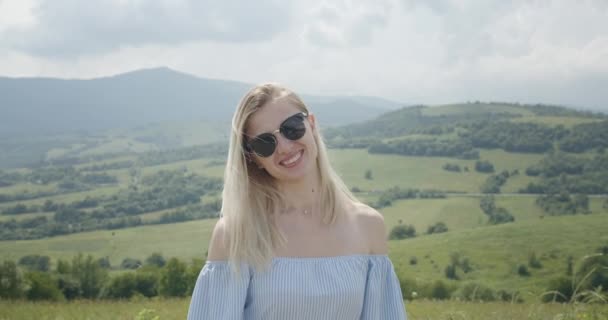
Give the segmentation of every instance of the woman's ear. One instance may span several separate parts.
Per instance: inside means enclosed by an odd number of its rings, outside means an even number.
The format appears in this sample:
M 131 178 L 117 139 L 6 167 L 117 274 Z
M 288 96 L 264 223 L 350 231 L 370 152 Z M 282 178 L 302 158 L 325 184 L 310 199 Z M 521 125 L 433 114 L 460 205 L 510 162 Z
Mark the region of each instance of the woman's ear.
M 313 130 L 315 130 L 316 126 L 316 119 L 314 114 L 310 113 L 308 116 L 309 123 L 310 123 L 312 131 Z

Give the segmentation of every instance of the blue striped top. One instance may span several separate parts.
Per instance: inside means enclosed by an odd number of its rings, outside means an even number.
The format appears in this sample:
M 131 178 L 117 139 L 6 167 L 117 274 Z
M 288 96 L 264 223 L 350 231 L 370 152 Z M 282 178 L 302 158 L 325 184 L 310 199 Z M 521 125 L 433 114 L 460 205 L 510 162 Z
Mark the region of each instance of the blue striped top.
M 200 273 L 193 293 L 188 314 L 188 320 L 214 319 L 272 320 L 327 319 L 354 319 L 379 320 L 406 319 L 405 309 L 399 283 L 390 260 L 387 255 L 351 255 L 347 256 L 307 258 L 297 258 L 279 257 L 273 258 L 269 270 L 257 273 L 251 266 L 244 266 L 238 276 L 234 274 L 227 261 L 207 261 Z

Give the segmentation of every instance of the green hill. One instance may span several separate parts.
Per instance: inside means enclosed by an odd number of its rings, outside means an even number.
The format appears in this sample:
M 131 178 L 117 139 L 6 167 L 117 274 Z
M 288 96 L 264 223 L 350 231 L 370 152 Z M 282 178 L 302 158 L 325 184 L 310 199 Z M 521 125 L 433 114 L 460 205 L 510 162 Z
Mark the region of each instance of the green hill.
M 389 241 L 391 256 L 402 280 L 424 283 L 443 280 L 453 287 L 472 282 L 510 291 L 517 291 L 534 301 L 552 278 L 563 274 L 569 255 L 577 260 L 607 244 L 608 202 L 608 122 L 606 116 L 551 106 L 496 103 L 466 103 L 432 107 L 419 106 L 390 111 L 373 120 L 326 130 L 332 164 L 354 193 L 384 215 L 388 233 L 397 225 L 413 226 L 418 234 L 415 238 Z M 114 129 L 95 134 L 49 136 L 41 140 L 4 140 L 0 143 L 21 151 L 0 156 L 13 157 L 15 161 L 43 151 L 48 161 L 37 161 L 37 166 L 0 171 L 0 229 L 2 259 L 17 260 L 27 254 L 49 255 L 53 259 L 69 259 L 79 252 L 108 258 L 115 268 L 126 258 L 143 259 L 155 252 L 186 259 L 204 256 L 217 213 L 227 148 L 224 124 L 193 120 L 187 123 L 178 122 L 146 125 L 134 128 Z M 454 253 L 467 259 L 472 269 L 456 281 L 446 279 L 445 269 Z M 530 276 L 522 278 L 515 269 L 527 264 L 531 253 L 539 258 L 543 268 L 529 268 Z M 447 233 L 426 235 L 427 227 L 441 222 L 448 227 Z M 487 222 L 497 212 L 507 217 L 497 222 L 515 221 L 492 226 Z M 494 200 L 491 210 L 479 203 L 490 193 Z M 346 107 L 350 104 L 340 99 L 339 104 Z M 384 107 L 386 101 L 375 101 Z
M 476 200 L 469 198 L 454 198 L 442 200 L 409 200 L 400 202 L 397 206 L 383 210 L 388 228 L 398 224 L 398 220 L 423 226 L 437 219 L 446 221 L 451 230 L 446 233 L 420 236 L 412 239 L 389 241 L 391 257 L 400 277 L 426 282 L 440 279 L 445 280 L 444 269 L 454 252 L 470 259 L 473 271 L 463 275 L 463 279 L 451 283 L 456 284 L 472 281 L 483 283 L 495 288 L 517 291 L 530 297 L 537 297 L 546 287 L 551 278 L 565 273 L 567 256 L 573 256 L 576 261 L 593 252 L 599 247 L 608 244 L 608 208 L 590 215 L 567 216 L 539 218 L 539 212 L 520 213 L 517 223 L 495 226 L 486 226 Z M 6 241 L 0 242 L 0 251 L 5 259 L 16 259 L 28 254 L 44 254 L 56 258 L 68 259 L 81 252 L 100 257 L 109 257 L 112 264 L 117 266 L 126 257 L 143 259 L 154 252 L 159 252 L 168 257 L 178 257 L 186 260 L 197 257 L 204 257 L 215 219 L 174 224 L 133 228 L 112 231 L 106 230 L 55 237 L 46 239 L 11 242 Z M 543 266 L 541 269 L 531 269 L 532 277 L 518 277 L 516 270 L 518 265 L 527 263 L 528 255 L 533 252 L 538 256 Z M 506 198 L 500 202 L 511 209 L 519 205 L 515 198 Z M 416 266 L 409 263 L 410 257 L 417 257 Z M 533 204 L 527 201 L 525 206 L 532 209 Z
M 455 282 L 474 281 L 486 284 L 497 289 L 517 291 L 531 298 L 537 297 L 546 290 L 548 281 L 556 276 L 565 275 L 568 255 L 578 261 L 588 254 L 596 253 L 598 248 L 608 243 L 608 235 L 605 231 L 608 227 L 608 215 L 604 213 L 590 215 L 546 218 L 541 221 L 526 221 L 503 225 L 457 231 L 405 240 L 391 242 L 391 254 L 398 272 L 402 277 L 427 281 L 438 279 L 445 279 L 444 269 L 449 263 L 451 253 L 459 253 L 470 260 L 474 271 L 462 275 L 463 279 Z M 530 253 L 535 253 L 543 265 L 541 269 L 530 269 L 532 274 L 529 278 L 517 275 L 517 265 L 528 263 L 528 258 Z M 415 266 L 409 264 L 410 257 L 417 257 L 418 262 Z

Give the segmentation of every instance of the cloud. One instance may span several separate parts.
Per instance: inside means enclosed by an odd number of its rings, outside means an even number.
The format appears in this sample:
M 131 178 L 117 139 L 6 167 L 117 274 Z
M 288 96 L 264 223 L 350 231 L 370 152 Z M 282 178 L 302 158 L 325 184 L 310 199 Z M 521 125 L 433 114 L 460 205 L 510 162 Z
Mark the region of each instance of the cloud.
M 367 1 L 344 0 L 340 1 L 324 1 L 311 9 L 305 14 L 307 23 L 304 28 L 304 37 L 311 44 L 322 47 L 356 47 L 368 45 L 372 42 L 374 32 L 380 30 L 386 25 L 392 5 L 390 1 Z
M 56 57 L 75 57 L 80 55 L 105 53 L 127 46 L 139 46 L 153 44 L 176 45 L 193 41 L 232 42 L 241 42 L 264 41 L 270 39 L 290 25 L 289 9 L 277 1 L 267 0 L 249 1 L 227 0 L 222 1 L 202 0 L 187 0 L 175 1 L 163 0 L 149 1 L 105 0 L 91 1 L 69 0 L 42 0 L 37 2 L 31 12 L 36 22 L 26 27 L 9 28 L 0 34 L 5 39 L 4 46 L 34 55 Z
M 530 1 L 418 0 L 295 0 L 279 4 L 268 0 L 249 3 L 244 9 L 236 0 L 225 2 L 114 0 L 79 2 L 75 0 L 47 0 L 16 10 L 16 4 L 36 0 L 0 0 L 0 8 L 6 8 L 7 1 L 18 16 L 0 13 L 0 75 L 15 75 L 75 77 L 96 77 L 147 67 L 166 66 L 205 77 L 237 80 L 253 83 L 272 80 L 285 83 L 298 91 L 313 94 L 349 94 L 382 96 L 403 102 L 432 104 L 476 100 L 562 103 L 608 109 L 608 95 L 601 85 L 607 84 L 608 66 L 608 2 L 604 0 L 588 0 L 576 3 L 565 0 Z M 1 17 L 12 17 L 9 24 Z

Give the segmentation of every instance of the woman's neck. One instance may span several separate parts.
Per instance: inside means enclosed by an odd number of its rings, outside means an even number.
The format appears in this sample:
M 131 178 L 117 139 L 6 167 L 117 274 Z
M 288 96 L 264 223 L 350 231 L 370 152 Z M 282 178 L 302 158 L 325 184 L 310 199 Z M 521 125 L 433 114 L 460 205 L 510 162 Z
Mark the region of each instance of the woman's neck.
M 284 182 L 279 185 L 279 190 L 283 195 L 287 208 L 304 209 L 309 209 L 314 206 L 317 206 L 320 198 L 320 179 L 319 174 L 315 169 L 315 173 L 307 175 L 300 180 Z

